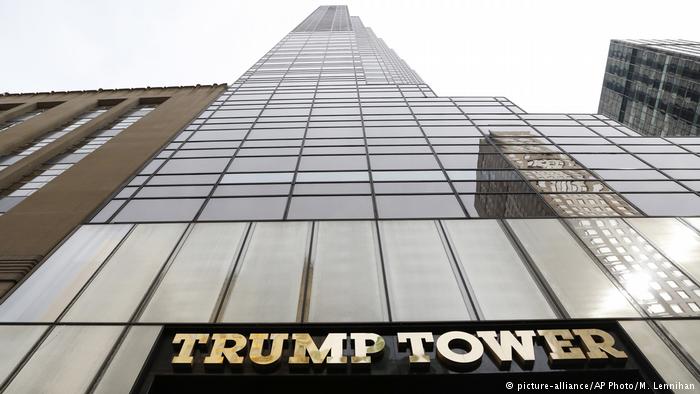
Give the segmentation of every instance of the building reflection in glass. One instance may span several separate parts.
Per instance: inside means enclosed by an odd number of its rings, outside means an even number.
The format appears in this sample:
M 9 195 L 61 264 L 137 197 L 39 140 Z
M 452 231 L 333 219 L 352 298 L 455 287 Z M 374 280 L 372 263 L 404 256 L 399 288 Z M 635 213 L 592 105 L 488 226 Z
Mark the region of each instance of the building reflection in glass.
M 544 139 L 539 138 L 528 132 L 490 132 L 489 141 L 481 140 L 479 164 L 489 168 L 499 165 L 503 168 L 513 168 L 519 171 L 533 192 L 540 193 L 544 202 L 560 216 L 571 217 L 626 216 L 640 215 L 636 209 L 607 187 L 590 172 L 582 167 L 569 155 L 558 151 Z M 526 207 L 532 211 L 537 211 L 542 209 L 536 205 Z M 488 185 L 488 187 L 504 188 L 509 185 Z M 484 154 L 500 152 L 502 156 Z M 483 204 L 483 209 L 490 210 L 491 208 Z M 502 162 L 496 163 L 496 159 Z
M 565 220 L 591 252 L 649 316 L 700 316 L 700 287 L 686 275 L 642 236 L 623 220 L 614 218 L 602 218 L 598 219 L 571 219 Z

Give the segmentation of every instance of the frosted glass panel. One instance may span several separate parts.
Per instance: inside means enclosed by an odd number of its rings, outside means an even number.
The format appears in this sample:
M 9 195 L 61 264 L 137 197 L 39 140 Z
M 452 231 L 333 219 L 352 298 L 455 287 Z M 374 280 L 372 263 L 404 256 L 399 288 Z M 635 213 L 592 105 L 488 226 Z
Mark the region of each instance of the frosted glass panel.
M 230 292 L 220 320 L 224 322 L 292 322 L 298 320 L 298 309 L 304 266 L 308 251 L 311 224 L 307 222 L 263 222 L 255 224 L 252 235 L 242 260 L 236 270 Z
M 454 250 L 470 285 L 474 291 L 476 300 L 480 307 L 484 319 L 540 319 L 557 318 L 547 300 L 540 290 L 516 251 L 496 220 L 448 220 L 443 222 Z
M 381 221 L 380 226 L 382 247 L 387 277 L 392 317 L 395 321 L 468 320 L 470 316 L 447 253 L 438 232 L 438 228 L 435 221 Z
M 146 359 L 160 332 L 162 326 L 132 326 L 100 380 L 94 392 L 104 394 L 112 393 L 116 394 L 129 393 Z
M 95 271 L 119 243 L 130 229 L 132 225 L 87 225 L 81 227 L 43 263 L 37 269 L 7 300 L 0 305 L 0 321 L 18 322 L 43 321 L 51 322 L 55 320 L 80 290 Z
M 623 295 L 567 231 L 565 227 L 556 219 L 512 219 L 507 221 L 552 289 L 572 318 L 630 317 L 640 316 Z
M 666 256 L 683 269 L 694 279 L 696 283 L 700 283 L 700 234 L 675 218 L 637 218 L 633 219 L 628 219 L 629 223 Z
M 699 387 L 699 383 L 682 363 L 647 323 L 643 321 L 621 321 L 619 322 L 636 345 L 642 352 L 665 381 L 669 383 L 681 382 L 684 383 L 695 384 L 695 387 Z
M 187 224 L 143 224 L 137 226 L 106 264 L 72 306 L 62 320 L 70 322 L 128 322 L 158 272 L 166 261 L 186 228 Z
M 243 223 L 201 223 L 195 225 L 182 246 L 141 316 L 140 321 L 161 322 L 209 322 L 224 283 L 235 262 L 247 225 Z
M 56 326 L 12 381 L 4 393 L 34 393 L 51 394 L 80 393 L 85 392 L 114 344 L 123 328 L 119 326 Z
M 33 346 L 47 328 L 46 326 L 28 326 L 12 325 L 10 326 L 0 326 L 0 384 L 5 380 L 17 365 Z
M 364 322 L 383 321 L 387 320 L 382 275 L 375 227 L 373 222 L 365 221 L 329 221 L 317 223 L 316 230 L 317 234 L 314 241 L 315 248 L 311 262 L 312 281 L 310 293 L 308 320 L 316 322 L 345 322 L 349 321 Z

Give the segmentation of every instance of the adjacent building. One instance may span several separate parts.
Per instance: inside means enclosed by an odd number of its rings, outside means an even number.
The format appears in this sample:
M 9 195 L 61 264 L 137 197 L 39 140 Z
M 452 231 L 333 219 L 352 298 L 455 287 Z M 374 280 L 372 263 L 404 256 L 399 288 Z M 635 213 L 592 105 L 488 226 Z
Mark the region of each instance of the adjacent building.
M 598 112 L 635 130 L 643 135 L 656 136 L 698 136 L 700 132 L 700 43 L 686 40 L 611 40 Z
M 644 136 L 606 116 L 594 114 L 529 114 L 504 97 L 440 97 L 392 50 L 344 6 L 320 6 L 231 85 L 1 96 L 0 118 L 8 127 L 0 133 L 1 171 L 0 266 L 5 292 L 0 304 L 0 392 L 143 393 L 225 390 L 254 384 L 258 390 L 353 391 L 365 386 L 378 390 L 445 390 L 468 384 L 500 391 L 535 383 L 568 384 L 571 390 L 595 382 L 611 389 L 629 384 L 650 392 L 700 388 L 700 140 L 692 137 Z

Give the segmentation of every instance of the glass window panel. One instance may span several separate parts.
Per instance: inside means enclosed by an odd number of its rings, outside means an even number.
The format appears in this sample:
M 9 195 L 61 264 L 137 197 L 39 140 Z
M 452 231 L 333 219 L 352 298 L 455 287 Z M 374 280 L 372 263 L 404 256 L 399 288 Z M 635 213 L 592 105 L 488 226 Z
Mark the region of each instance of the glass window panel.
M 34 345 L 47 328 L 46 326 L 32 325 L 34 326 L 10 325 L 8 326 L 0 326 L 0 382 L 3 382 L 10 374 L 18 364 Z
M 303 197 L 292 197 L 288 215 L 288 219 L 340 219 L 363 218 L 374 218 L 374 212 L 371 196 L 307 196 Z
M 432 221 L 379 221 L 382 247 L 387 278 L 387 283 L 393 321 L 419 321 L 470 320 L 469 312 L 446 250 L 438 231 L 436 223 Z
M 225 174 L 222 178 L 221 183 L 227 183 L 231 184 L 240 183 L 280 183 L 291 182 L 293 178 L 293 173 L 289 172 L 282 172 L 278 173 L 265 173 L 243 174 Z
M 338 155 L 353 154 L 362 155 L 366 154 L 364 146 L 335 147 L 310 147 L 306 146 L 304 149 L 304 155 Z
M 462 267 L 467 279 L 475 293 L 475 297 L 486 320 L 499 319 L 507 320 L 514 319 L 552 319 L 557 317 L 548 302 L 497 221 L 493 220 L 445 220 L 444 224 L 459 263 Z
M 0 306 L 0 321 L 9 322 L 54 321 L 80 290 L 95 271 L 131 229 L 131 225 L 83 225 L 22 283 Z
M 686 189 L 677 183 L 670 181 L 608 181 L 607 184 L 613 189 L 618 192 L 687 192 L 687 189 Z
M 328 128 L 309 128 L 307 132 L 306 138 L 363 138 L 362 128 L 342 127 L 330 127 Z
M 336 155 L 334 156 L 302 156 L 299 168 L 300 171 L 337 170 L 367 170 L 367 159 L 365 155 Z
M 699 192 L 700 190 L 700 181 L 681 181 L 681 183 L 692 191 Z
M 206 322 L 210 320 L 227 274 L 234 263 L 246 228 L 246 223 L 200 223 L 195 225 L 149 301 L 139 320 L 145 322 Z
M 594 172 L 603 179 L 608 180 L 614 179 L 621 180 L 625 180 L 640 179 L 649 180 L 662 179 L 664 180 L 669 179 L 661 173 L 655 170 L 595 170 Z
M 297 147 L 293 147 L 289 148 L 245 148 L 238 151 L 238 156 L 282 156 L 291 155 L 295 156 L 299 154 L 301 148 Z
M 442 181 L 446 180 L 443 171 L 372 171 L 373 181 Z
M 686 193 L 661 194 L 651 193 L 640 194 L 632 193 L 626 193 L 622 195 L 649 216 L 693 216 L 700 215 L 700 197 L 694 194 Z
M 365 221 L 341 222 L 335 221 L 327 221 L 317 223 L 317 234 L 311 266 L 312 274 L 309 302 L 308 320 L 312 322 L 374 322 L 387 320 L 381 265 L 374 222 Z
M 377 206 L 379 218 L 437 218 L 466 217 L 462 209 L 454 195 L 382 195 L 376 197 Z
M 595 133 L 588 129 L 582 126 L 570 126 L 566 127 L 558 126 L 537 126 L 537 130 L 538 130 L 543 134 L 549 136 L 585 136 L 598 137 Z
M 658 168 L 681 168 L 700 169 L 700 157 L 692 154 L 638 154 L 637 156 L 643 160 Z
M 208 141 L 218 141 L 235 140 L 239 140 L 243 139 L 247 131 L 248 130 L 199 130 L 192 135 L 185 146 L 188 146 L 189 142 Z
M 147 187 L 142 188 L 137 194 L 136 197 L 142 198 L 175 197 L 207 197 L 214 186 L 208 185 L 206 186 L 169 186 Z
M 700 320 L 683 319 L 681 320 L 663 320 L 659 321 L 662 326 L 671 333 L 672 336 L 680 343 L 682 347 L 691 357 L 696 363 L 700 363 Z
M 96 215 L 90 221 L 90 223 L 102 223 L 107 222 L 112 215 L 126 202 L 123 200 L 112 200 Z
M 180 198 L 178 199 L 155 199 L 133 200 L 129 201 L 123 209 L 115 217 L 114 222 L 158 222 L 181 221 L 191 221 L 197 213 L 205 200 L 202 198 Z
M 112 359 L 96 387 L 94 393 L 105 394 L 112 393 L 117 394 L 130 392 L 150 352 L 163 326 L 132 326 L 116 353 Z
M 286 206 L 287 196 L 283 197 L 255 197 L 247 198 L 243 197 L 235 198 L 214 198 L 209 200 L 200 215 L 198 220 L 214 220 L 218 221 L 229 220 L 282 220 Z
M 429 146 L 425 145 L 421 146 L 372 146 L 368 147 L 369 154 L 382 154 L 386 153 L 391 154 L 411 153 L 420 154 L 432 154 Z
M 297 183 L 294 188 L 294 195 L 305 195 L 322 194 L 326 195 L 341 194 L 371 194 L 371 189 L 369 183 L 318 183 L 314 184 L 310 183 Z
M 630 154 L 571 154 L 575 159 L 582 163 L 583 166 L 589 168 L 606 168 L 623 169 L 627 168 L 632 169 L 644 169 L 650 167 Z
M 423 126 L 423 130 L 428 137 L 455 137 L 476 136 L 481 137 L 482 133 L 475 127 L 468 126 L 454 127 L 426 126 Z
M 70 322 L 124 322 L 129 321 L 146 292 L 185 230 L 187 224 L 144 224 L 136 226 L 132 232 L 73 304 L 61 320 Z
M 248 246 L 238 265 L 220 321 L 225 322 L 293 322 L 298 320 L 298 307 L 300 298 L 301 284 L 305 261 L 307 257 L 311 224 L 307 222 L 260 222 L 255 224 Z
M 428 170 L 440 168 L 433 155 L 370 155 L 371 168 L 374 170 L 399 170 L 422 169 L 426 169 Z
M 422 137 L 423 135 L 419 127 L 414 127 L 406 126 L 404 127 L 365 127 L 365 133 L 368 138 L 379 137 Z
M 378 182 L 374 183 L 375 193 L 380 194 L 415 194 L 422 193 L 420 194 L 433 193 L 452 193 L 452 190 L 447 182 L 393 182 L 387 183 Z
M 214 197 L 237 196 L 266 195 L 288 195 L 291 185 L 289 184 L 257 184 L 253 185 L 221 185 L 217 187 L 213 194 Z
M 239 157 L 235 158 L 227 170 L 229 172 L 252 172 L 275 171 L 294 171 L 297 161 L 297 156 L 272 156 L 270 157 Z
M 304 129 L 298 129 L 282 129 L 278 130 L 270 129 L 257 129 L 251 131 L 247 138 L 250 139 L 294 139 L 303 138 L 304 134 Z
M 682 268 L 698 283 L 700 283 L 700 236 L 697 231 L 687 226 L 675 218 L 636 218 L 627 220 L 635 229 L 653 245 L 661 251 L 664 255 Z
M 695 384 L 695 388 L 700 384 L 692 374 L 668 347 L 665 342 L 656 333 L 645 321 L 620 321 L 619 323 L 661 376 L 667 382 L 679 382 Z
M 176 159 L 170 160 L 157 172 L 160 174 L 194 174 L 212 172 L 223 172 L 230 159 L 221 157 L 219 158 L 189 159 Z
M 215 184 L 220 176 L 219 174 L 209 174 L 205 175 L 169 175 L 155 176 L 148 181 L 147 185 L 171 185 L 194 184 Z
M 195 158 L 202 157 L 231 157 L 235 154 L 236 150 L 234 149 L 200 149 L 196 150 L 192 149 L 193 150 L 180 150 L 174 153 L 173 157 L 179 159 Z
M 492 160 L 488 160 L 488 158 L 493 156 L 480 155 L 450 155 L 440 154 L 439 158 L 441 162 L 446 169 L 467 169 L 474 168 L 485 167 L 485 163 L 492 162 Z M 480 156 L 482 161 L 481 165 L 479 165 L 479 160 Z
M 363 182 L 369 181 L 369 176 L 368 172 L 355 171 L 357 172 L 301 172 L 297 173 L 296 182 Z
M 119 326 L 56 326 L 12 381 L 4 393 L 54 393 L 58 394 L 86 392 L 93 379 L 123 329 Z
M 700 179 L 700 170 L 667 170 L 664 171 L 667 175 L 676 179 L 687 179 L 694 180 Z
M 572 318 L 629 317 L 639 317 L 639 315 L 623 295 L 604 274 L 601 269 L 571 236 L 563 225 L 557 219 L 508 219 L 508 223 L 528 253 L 546 281 Z

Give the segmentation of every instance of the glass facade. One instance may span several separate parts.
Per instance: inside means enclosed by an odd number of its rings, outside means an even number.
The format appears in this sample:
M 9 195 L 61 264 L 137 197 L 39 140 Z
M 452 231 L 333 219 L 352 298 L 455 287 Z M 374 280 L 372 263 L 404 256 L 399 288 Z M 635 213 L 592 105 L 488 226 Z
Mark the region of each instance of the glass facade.
M 577 324 L 590 321 L 618 324 L 665 381 L 699 385 L 700 246 L 700 142 L 691 137 L 646 137 L 601 114 L 528 114 L 504 97 L 439 97 L 390 48 L 344 6 L 322 6 L 297 26 L 145 164 L 0 303 L 0 392 L 129 392 L 147 366 L 156 342 L 168 326 L 211 327 L 327 324 L 343 332 L 343 324 L 358 324 L 368 330 L 382 325 L 509 324 Z M 91 148 L 117 132 L 113 127 L 70 154 Z M 125 118 L 146 115 L 143 107 Z
M 700 136 L 700 43 L 686 40 L 611 40 L 598 112 L 632 128 L 645 135 L 658 136 Z

